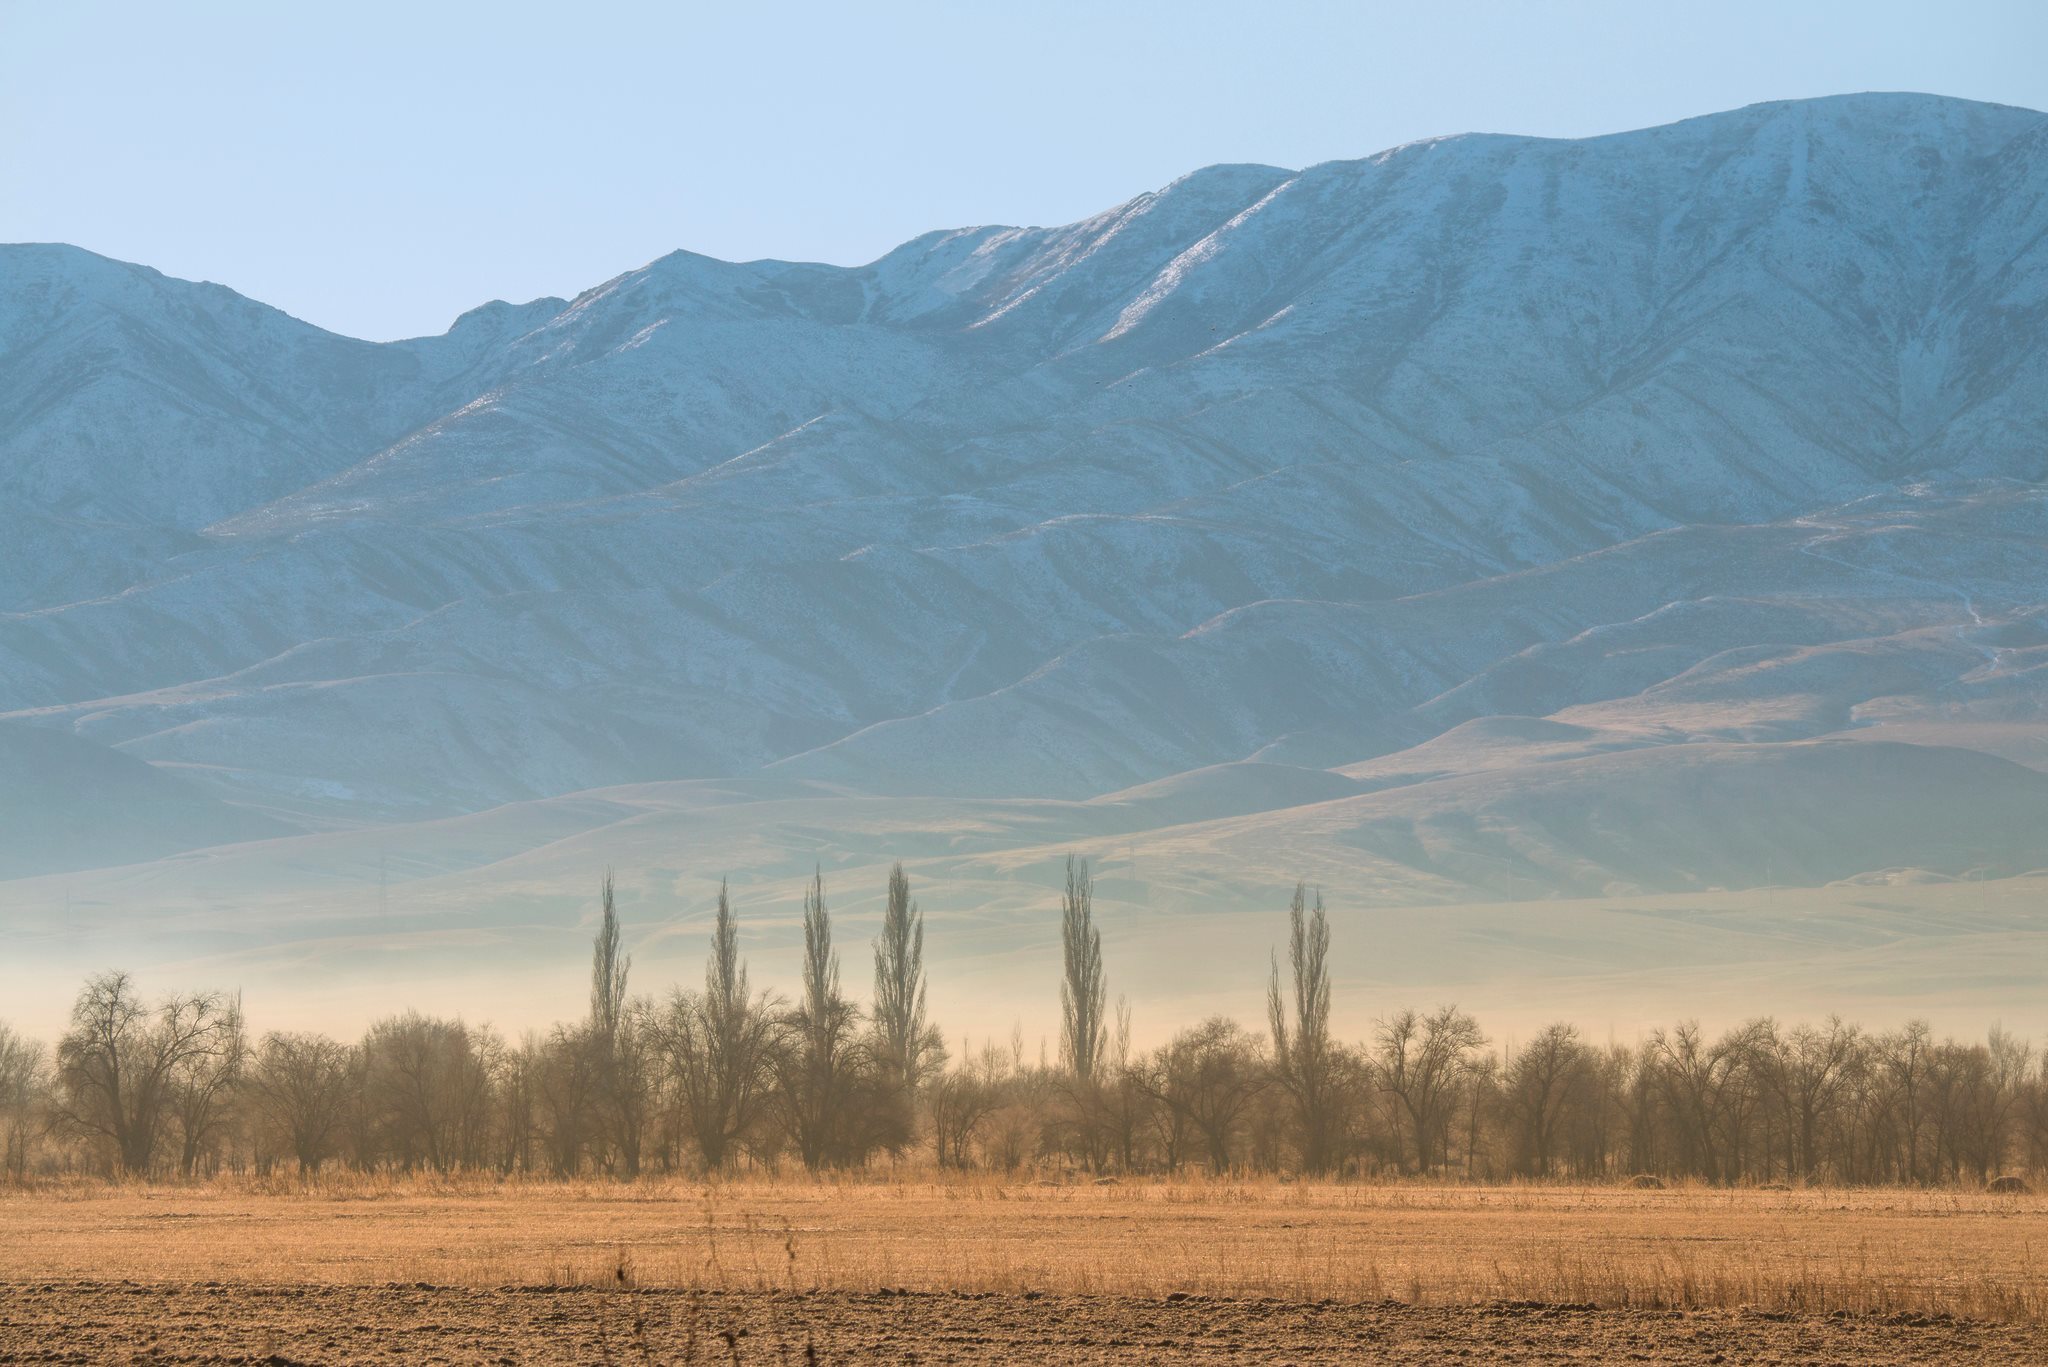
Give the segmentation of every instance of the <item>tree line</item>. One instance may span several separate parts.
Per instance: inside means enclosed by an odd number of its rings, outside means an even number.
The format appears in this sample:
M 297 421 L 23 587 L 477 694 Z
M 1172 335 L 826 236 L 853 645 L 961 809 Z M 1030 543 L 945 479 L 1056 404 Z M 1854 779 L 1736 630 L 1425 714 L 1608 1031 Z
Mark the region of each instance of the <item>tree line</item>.
M 1132 1048 L 1130 1003 L 1111 999 L 1087 862 L 1069 859 L 1062 898 L 1058 1057 L 1027 1057 L 1021 1029 L 951 1051 L 927 1014 L 922 917 L 900 863 L 891 871 L 866 1002 L 844 991 L 822 874 L 804 892 L 801 982 L 793 1000 L 751 985 L 732 897 L 720 886 L 702 988 L 634 995 L 610 875 L 602 880 L 587 1017 L 512 1040 L 487 1027 L 411 1011 L 377 1021 L 354 1043 L 311 1032 L 249 1033 L 238 997 L 205 991 L 146 1001 L 125 972 L 90 978 L 54 1051 L 0 1026 L 0 1171 L 16 1179 L 51 1172 L 200 1176 L 226 1171 L 483 1171 L 554 1176 L 729 1173 L 743 1168 L 842 1170 L 883 1163 L 1008 1172 L 1045 1167 L 1100 1173 L 1263 1172 L 1325 1177 L 1608 1180 L 1641 1174 L 1719 1182 L 1959 1183 L 2048 1168 L 2048 1060 L 2002 1029 L 1977 1042 L 1935 1038 L 1924 1021 L 1875 1034 L 1833 1017 L 1819 1024 L 1754 1019 L 1714 1036 L 1682 1021 L 1634 1045 L 1595 1045 L 1564 1021 L 1497 1052 L 1475 1019 L 1455 1006 L 1392 1011 L 1356 1042 L 1332 1033 L 1329 922 L 1321 896 L 1297 884 L 1270 967 L 1263 1028 L 1212 1016 L 1149 1051 Z

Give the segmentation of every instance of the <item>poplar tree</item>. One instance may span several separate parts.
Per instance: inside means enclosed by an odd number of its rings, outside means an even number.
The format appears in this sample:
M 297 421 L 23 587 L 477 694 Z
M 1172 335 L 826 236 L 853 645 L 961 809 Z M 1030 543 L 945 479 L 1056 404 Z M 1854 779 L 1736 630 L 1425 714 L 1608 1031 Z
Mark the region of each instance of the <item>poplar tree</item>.
M 851 1056 L 852 1033 L 858 1013 L 841 995 L 839 961 L 832 947 L 831 925 L 820 870 L 805 893 L 803 919 L 805 942 L 801 1004 L 789 1019 L 792 1040 L 782 1062 L 782 1089 L 791 1136 L 806 1167 L 812 1170 L 849 1160 L 855 1147 L 852 1130 L 859 1117 L 855 1115 L 858 1060 Z
M 591 1026 L 608 1051 L 615 1042 L 623 1015 L 631 958 L 622 953 L 621 930 L 615 904 L 613 874 L 607 869 L 601 883 L 601 919 L 593 949 L 591 1005 Z
M 899 1092 L 904 1108 L 912 1107 L 928 1074 L 943 1064 L 945 1053 L 941 1033 L 926 1020 L 926 979 L 923 964 L 923 920 L 901 862 L 897 862 L 890 872 L 882 931 L 874 943 L 874 1000 L 873 1021 L 877 1051 L 888 1074 L 886 1082 Z
M 1067 861 L 1062 927 L 1064 978 L 1061 989 L 1063 1058 L 1078 1081 L 1085 1085 L 1093 1083 L 1107 1047 L 1106 988 L 1099 932 L 1094 926 L 1092 911 L 1092 884 L 1086 859 L 1077 861 L 1071 854 Z
M 737 921 L 725 882 L 721 882 L 703 992 L 674 994 L 661 1029 L 661 1047 L 704 1168 L 714 1172 L 725 1169 L 754 1132 L 772 1090 L 772 1068 L 781 1033 L 777 1014 L 767 994 L 750 1000 L 747 969 L 739 957 Z
M 1328 1026 L 1331 998 L 1327 966 L 1329 939 L 1327 917 L 1319 890 L 1310 908 L 1304 883 L 1296 883 L 1290 907 L 1291 1014 L 1283 994 L 1277 954 L 1273 955 L 1268 992 L 1268 1015 L 1273 1043 L 1273 1069 L 1291 1100 L 1303 1171 L 1320 1175 L 1332 1167 L 1342 1094 L 1339 1054 L 1333 1049 Z

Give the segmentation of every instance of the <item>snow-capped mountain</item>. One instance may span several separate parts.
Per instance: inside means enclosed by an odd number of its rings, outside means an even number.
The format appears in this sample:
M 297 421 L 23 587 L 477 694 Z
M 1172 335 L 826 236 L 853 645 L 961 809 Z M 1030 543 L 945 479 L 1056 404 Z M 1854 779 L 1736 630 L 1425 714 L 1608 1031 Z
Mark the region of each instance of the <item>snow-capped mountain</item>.
M 1016 848 L 1052 840 L 1279 841 L 1387 901 L 1603 893 L 1851 878 L 1898 865 L 1947 876 L 2048 866 L 2048 117 L 1932 96 L 1872 95 L 1774 104 L 1583 142 L 1465 135 L 1305 169 L 1215 166 L 1073 226 L 933 232 L 860 269 L 670 255 L 569 300 L 485 304 L 438 337 L 381 345 L 338 338 L 233 293 L 57 246 L 0 247 L 0 757 L 0 808 L 38 814 L 0 829 L 0 875 L 28 876 L 271 836 L 283 871 L 354 827 L 490 830 L 487 864 L 647 814 L 648 785 L 736 781 L 822 805 L 778 817 L 727 868 L 834 858 L 839 820 L 865 797 L 1023 802 Z

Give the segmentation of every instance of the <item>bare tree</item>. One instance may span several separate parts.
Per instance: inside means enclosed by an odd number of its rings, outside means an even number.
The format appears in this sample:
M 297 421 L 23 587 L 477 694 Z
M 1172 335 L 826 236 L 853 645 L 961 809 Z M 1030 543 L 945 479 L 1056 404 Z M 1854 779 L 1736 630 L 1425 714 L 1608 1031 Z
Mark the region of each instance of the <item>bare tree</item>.
M 239 1019 L 228 1000 L 216 993 L 169 997 L 153 1011 L 142 1003 L 126 973 L 109 972 L 90 979 L 73 1008 L 71 1029 L 59 1044 L 58 1063 L 64 1118 L 77 1129 L 109 1140 L 120 1169 L 133 1173 L 149 1172 L 166 1124 L 171 1119 L 181 1072 L 225 1053 L 239 1038 Z
M 1006 1102 L 1005 1085 L 1010 1069 L 1008 1057 L 990 1041 L 977 1056 L 962 1042 L 962 1064 L 935 1077 L 929 1090 L 936 1159 L 940 1167 L 962 1169 L 969 1166 L 970 1146 L 977 1142 L 988 1119 Z
M 2039 1059 L 2036 1075 L 2026 1093 L 2022 1113 L 2026 1165 L 2035 1172 L 2048 1171 L 2048 1049 L 2044 1049 Z
M 0 1171 L 18 1182 L 26 1175 L 29 1153 L 43 1129 L 42 1111 L 46 1056 L 43 1044 L 27 1039 L 0 1022 Z
M 403 1168 L 429 1167 L 442 1172 L 488 1165 L 495 1081 L 504 1054 L 502 1043 L 489 1029 L 409 1012 L 374 1023 L 360 1047 L 365 1141 Z
M 259 1114 L 285 1142 L 304 1174 L 315 1174 L 333 1153 L 342 1132 L 354 1077 L 352 1049 L 323 1035 L 272 1032 L 263 1038 L 248 1073 L 249 1091 Z
M 1757 1041 L 1766 1051 L 1759 1059 L 1765 1066 L 1767 1079 L 1784 1107 L 1798 1176 L 1810 1179 L 1817 1174 L 1823 1131 L 1845 1101 L 1850 1086 L 1860 1078 L 1863 1059 L 1861 1034 L 1854 1026 L 1845 1026 L 1839 1016 L 1831 1016 L 1824 1030 L 1800 1024 L 1780 1039 L 1774 1031 Z
M 1521 1172 L 1541 1177 L 1551 1173 L 1561 1121 L 1581 1088 L 1589 1085 L 1591 1062 L 1574 1026 L 1562 1022 L 1546 1027 L 1514 1056 L 1508 1067 L 1504 1085 L 1506 1105 L 1515 1125 L 1516 1166 Z
M 626 1001 L 610 1052 L 610 1073 L 605 1099 L 612 1155 L 619 1176 L 629 1181 L 640 1174 L 657 1103 L 656 1061 L 659 1044 L 659 1024 L 654 1001 L 644 996 Z
M 1274 1071 L 1290 1100 L 1302 1169 L 1312 1174 L 1324 1174 L 1333 1166 L 1342 1108 L 1341 1066 L 1329 1034 L 1331 998 L 1327 966 L 1329 939 L 1327 917 L 1319 890 L 1310 909 L 1304 884 L 1297 882 L 1290 908 L 1290 963 L 1292 983 L 1292 1018 L 1283 996 L 1277 955 L 1273 956 L 1268 991 L 1268 1019 L 1272 1036 Z
M 1902 1152 L 1899 1158 L 1901 1173 L 1909 1184 L 1922 1181 L 1921 1134 L 1924 1126 L 1923 1101 L 1933 1043 L 1931 1028 L 1926 1021 L 1914 1020 L 1898 1032 L 1881 1037 L 1877 1045 L 1878 1067 L 1897 1097 L 1895 1144 Z
M 1408 1009 L 1379 1024 L 1376 1034 L 1375 1072 L 1380 1089 L 1396 1098 L 1412 1129 L 1418 1171 L 1426 1171 L 1440 1161 L 1447 1139 L 1457 1088 L 1471 1062 L 1471 1055 L 1486 1042 L 1475 1020 L 1451 1006 L 1444 1006 L 1426 1018 Z
M 1138 1165 L 1138 1143 L 1145 1108 L 1149 1101 L 1134 1070 L 1132 1051 L 1132 1009 L 1127 997 L 1120 994 L 1116 1002 L 1109 1060 L 1112 1065 L 1110 1080 L 1102 1090 L 1102 1112 L 1110 1153 L 1117 1167 L 1125 1172 L 1135 1170 Z
M 1978 1159 L 1974 1165 L 1979 1176 L 1989 1176 L 2004 1164 L 2021 1111 L 2034 1055 L 2034 1046 L 1996 1024 L 1984 1045 L 1990 1064 L 1985 1102 L 1975 1116 Z
M 598 1131 L 602 1089 L 606 1084 L 606 1053 L 603 1040 L 594 1027 L 556 1026 L 541 1044 L 532 1077 L 539 1134 L 551 1174 L 562 1178 L 580 1172 L 586 1154 L 600 1143 Z
M 170 1072 L 170 1104 L 180 1132 L 179 1169 L 181 1176 L 192 1177 L 225 1122 L 236 1091 L 242 1079 L 248 1052 L 239 995 L 227 1001 L 214 1034 L 214 1047 L 190 1053 Z
M 1770 1027 L 1767 1021 L 1751 1022 L 1708 1045 L 1695 1021 L 1682 1022 L 1670 1032 L 1654 1032 L 1647 1047 L 1676 1119 L 1675 1134 L 1685 1166 L 1710 1181 L 1722 1181 L 1726 1165 L 1730 1102 L 1745 1065 Z
M 1180 1034 L 1135 1072 L 1139 1086 L 1159 1103 L 1185 1120 L 1203 1139 L 1210 1171 L 1220 1173 L 1231 1169 L 1234 1143 L 1245 1115 L 1265 1089 L 1265 1072 L 1256 1037 L 1231 1020 L 1218 1016 Z
M 547 1043 L 538 1032 L 530 1030 L 524 1033 L 517 1048 L 508 1050 L 500 1073 L 497 1102 L 500 1119 L 498 1166 L 502 1171 L 528 1173 L 535 1171 L 535 1145 L 541 1137 L 540 1089 Z

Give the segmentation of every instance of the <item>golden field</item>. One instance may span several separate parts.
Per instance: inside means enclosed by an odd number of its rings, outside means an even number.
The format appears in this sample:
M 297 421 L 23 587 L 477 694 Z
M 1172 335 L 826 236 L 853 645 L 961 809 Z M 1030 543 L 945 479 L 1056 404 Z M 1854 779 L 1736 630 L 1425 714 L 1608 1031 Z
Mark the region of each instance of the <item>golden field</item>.
M 0 1193 L 0 1279 L 63 1278 L 309 1283 L 426 1282 L 437 1286 L 618 1285 L 716 1290 L 939 1291 L 1154 1296 L 1170 1294 L 1455 1304 L 1507 1299 L 1649 1308 L 1941 1313 L 2006 1321 L 2048 1321 L 2048 1197 L 1956 1191 L 1388 1185 L 1136 1180 L 1117 1185 L 961 1180 L 749 1180 L 715 1183 L 532 1183 L 339 1176 L 309 1184 L 224 1181 L 195 1186 L 67 1184 Z
M 337 1175 L 308 1184 L 231 1180 L 180 1186 L 61 1183 L 0 1191 L 0 1361 L 966 1363 L 1015 1360 L 1096 1364 L 1341 1361 L 1919 1363 L 2048 1361 L 2048 1199 L 1965 1191 L 1308 1184 L 1256 1181 L 1022 1182 L 925 1174 L 900 1180 L 539 1183 Z

